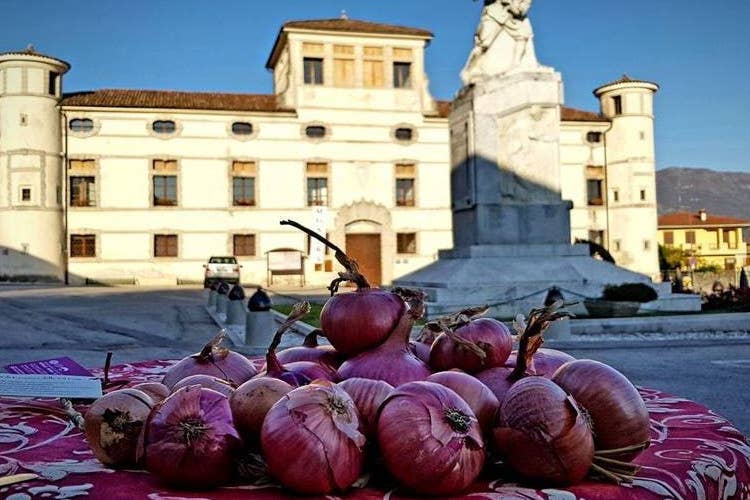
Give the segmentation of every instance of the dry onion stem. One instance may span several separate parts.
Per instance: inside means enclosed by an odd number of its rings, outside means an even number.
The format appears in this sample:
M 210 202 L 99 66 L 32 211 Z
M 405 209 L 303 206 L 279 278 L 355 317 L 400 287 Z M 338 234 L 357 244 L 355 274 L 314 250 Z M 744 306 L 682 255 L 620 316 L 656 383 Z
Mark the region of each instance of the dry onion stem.
M 523 332 L 519 334 L 519 347 L 515 367 L 508 377 L 509 380 L 516 381 L 524 377 L 527 368 L 531 363 L 533 355 L 542 345 L 544 341 L 542 335 L 551 322 L 558 320 L 565 317 L 571 317 L 572 314 L 562 308 L 564 304 L 561 299 L 548 306 L 532 309 L 529 314 L 527 323 L 524 324 L 522 317 L 518 319 L 516 329 L 523 328 Z
M 337 273 L 339 277 L 333 280 L 328 288 L 332 296 L 337 292 L 339 287 L 342 282 L 349 281 L 355 283 L 358 289 L 370 288 L 370 284 L 364 275 L 360 272 L 358 264 L 355 260 L 346 255 L 344 251 L 325 237 L 295 221 L 291 220 L 284 220 L 279 223 L 282 225 L 290 225 L 302 231 L 321 242 L 334 251 L 335 258 L 347 271 Z

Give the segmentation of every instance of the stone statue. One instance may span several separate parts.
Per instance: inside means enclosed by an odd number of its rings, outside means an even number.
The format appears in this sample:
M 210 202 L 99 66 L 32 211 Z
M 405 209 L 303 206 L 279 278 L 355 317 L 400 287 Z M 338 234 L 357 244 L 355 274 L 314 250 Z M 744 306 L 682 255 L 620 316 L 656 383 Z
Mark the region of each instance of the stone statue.
M 474 36 L 474 47 L 460 76 L 465 86 L 474 83 L 487 76 L 501 75 L 516 69 L 538 67 L 533 42 L 533 33 L 530 21 L 527 16 L 532 0 L 484 0 L 484 7 L 478 28 Z

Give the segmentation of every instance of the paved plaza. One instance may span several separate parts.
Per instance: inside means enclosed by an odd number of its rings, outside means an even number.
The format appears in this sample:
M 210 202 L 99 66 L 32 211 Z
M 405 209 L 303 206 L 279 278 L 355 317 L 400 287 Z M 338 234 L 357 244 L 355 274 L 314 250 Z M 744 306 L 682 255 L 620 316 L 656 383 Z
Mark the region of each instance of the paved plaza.
M 159 358 L 178 358 L 197 351 L 205 341 L 217 332 L 217 327 L 204 309 L 206 292 L 201 288 L 181 287 L 158 289 L 127 287 L 103 288 L 74 288 L 23 286 L 1 286 L 0 291 L 0 367 L 10 363 L 68 355 L 88 367 L 101 367 L 107 351 L 113 351 L 115 364 Z M 639 343 L 627 342 L 625 347 L 615 343 L 569 342 L 564 349 L 577 357 L 593 358 L 609 364 L 621 371 L 636 384 L 655 388 L 702 403 L 728 418 L 746 434 L 750 434 L 750 390 L 750 338 L 736 338 L 731 340 L 656 342 L 645 340 Z M 321 300 L 318 291 L 312 291 L 305 298 Z M 275 301 L 292 300 L 288 297 L 276 296 Z

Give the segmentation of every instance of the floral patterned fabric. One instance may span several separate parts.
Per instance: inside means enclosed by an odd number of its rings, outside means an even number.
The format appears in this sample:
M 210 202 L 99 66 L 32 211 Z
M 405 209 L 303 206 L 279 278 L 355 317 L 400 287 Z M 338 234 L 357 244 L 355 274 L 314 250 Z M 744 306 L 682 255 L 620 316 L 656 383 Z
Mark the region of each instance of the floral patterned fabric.
M 647 404 L 651 418 L 652 446 L 635 460 L 641 467 L 632 485 L 621 486 L 591 481 L 566 489 L 530 489 L 502 479 L 486 477 L 475 483 L 461 498 L 484 500 L 517 499 L 562 500 L 587 499 L 724 499 L 731 498 L 750 499 L 750 447 L 746 438 L 727 421 L 710 410 L 693 402 L 649 389 L 639 389 Z M 106 468 L 94 458 L 83 435 L 68 419 L 57 400 L 42 399 L 26 400 L 0 398 L 0 477 L 11 474 L 30 472 L 38 474 L 40 479 L 0 488 L 0 497 L 8 500 L 59 499 L 82 497 L 111 500 L 140 498 L 154 500 L 251 498 L 262 499 L 294 498 L 276 486 L 243 485 L 202 492 L 172 490 L 162 485 L 145 471 L 117 471 Z M 125 379 L 133 383 L 149 380 L 159 380 L 171 361 L 155 361 L 114 367 L 110 374 L 112 380 Z M 366 487 L 352 490 L 342 497 L 359 500 L 409 498 L 409 493 L 400 489 Z

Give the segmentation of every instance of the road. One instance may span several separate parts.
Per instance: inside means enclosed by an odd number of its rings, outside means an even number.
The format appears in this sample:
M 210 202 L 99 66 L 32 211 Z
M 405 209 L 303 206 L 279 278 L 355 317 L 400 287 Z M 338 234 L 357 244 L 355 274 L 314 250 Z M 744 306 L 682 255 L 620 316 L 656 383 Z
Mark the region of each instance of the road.
M 102 288 L 20 287 L 1 286 L 0 291 L 0 367 L 10 363 L 68 355 L 89 367 L 101 367 L 106 351 L 114 351 L 114 363 L 120 363 L 159 358 L 179 358 L 197 351 L 218 330 L 204 310 L 205 295 L 203 289 L 183 287 L 167 289 L 155 289 L 128 287 Z M 597 359 L 618 369 L 636 384 L 658 389 L 694 400 L 711 408 L 737 425 L 746 435 L 750 435 L 750 356 L 750 341 L 709 340 L 699 345 L 668 344 L 645 341 L 637 345 L 598 347 L 583 343 L 566 350 L 577 357 Z

